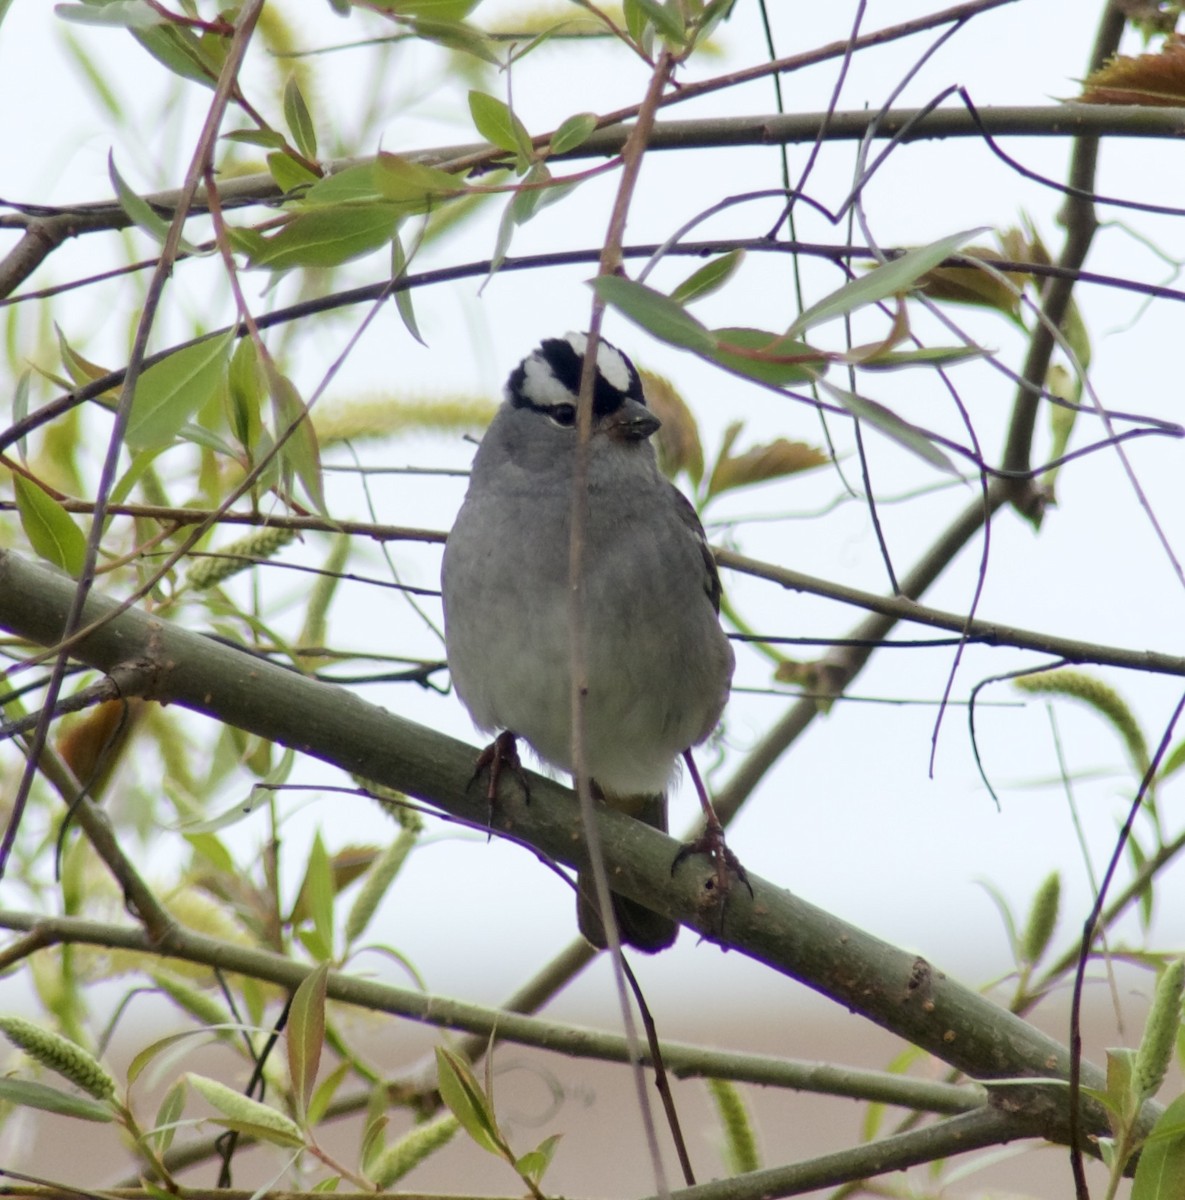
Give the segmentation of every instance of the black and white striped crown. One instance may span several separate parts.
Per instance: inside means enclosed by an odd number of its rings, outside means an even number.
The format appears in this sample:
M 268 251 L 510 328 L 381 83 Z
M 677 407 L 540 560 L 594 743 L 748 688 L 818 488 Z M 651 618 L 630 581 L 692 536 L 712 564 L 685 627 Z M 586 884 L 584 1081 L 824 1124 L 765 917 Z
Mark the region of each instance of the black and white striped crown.
M 511 373 L 505 394 L 512 405 L 551 414 L 556 410 L 572 408 L 577 402 L 583 361 L 587 346 L 587 337 L 583 333 L 569 332 L 563 338 L 548 338 Z M 630 359 L 613 345 L 600 338 L 598 343 L 593 398 L 594 419 L 603 418 L 615 412 L 628 399 L 646 404 L 639 374 Z

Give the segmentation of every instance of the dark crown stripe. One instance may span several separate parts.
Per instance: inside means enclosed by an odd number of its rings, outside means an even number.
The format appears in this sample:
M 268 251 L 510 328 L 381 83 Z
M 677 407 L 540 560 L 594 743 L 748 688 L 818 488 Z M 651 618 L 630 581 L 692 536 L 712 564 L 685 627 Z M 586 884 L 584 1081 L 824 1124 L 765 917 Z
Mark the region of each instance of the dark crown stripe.
M 566 338 L 550 338 L 544 340 L 535 354 L 545 361 L 555 379 L 569 392 L 574 404 L 578 396 L 583 358 Z M 593 396 L 593 409 L 595 417 L 602 418 L 616 411 L 627 397 L 646 404 L 639 375 L 629 358 L 622 353 L 629 379 L 627 391 L 623 392 L 608 381 L 600 370 L 596 371 Z M 526 363 L 522 362 L 512 373 L 509 382 L 509 391 L 515 407 L 526 407 L 545 412 L 548 406 L 536 403 L 525 393 Z M 612 345 L 602 339 L 601 346 Z

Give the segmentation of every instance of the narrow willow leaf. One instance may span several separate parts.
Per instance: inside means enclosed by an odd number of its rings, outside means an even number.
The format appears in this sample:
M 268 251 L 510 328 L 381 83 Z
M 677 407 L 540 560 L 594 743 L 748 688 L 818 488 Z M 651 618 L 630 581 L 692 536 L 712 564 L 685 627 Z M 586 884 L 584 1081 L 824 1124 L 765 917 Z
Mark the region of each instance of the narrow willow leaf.
M 262 428 L 262 404 L 265 393 L 264 377 L 259 362 L 258 348 L 250 336 L 240 339 L 230 359 L 227 382 L 228 420 L 232 430 L 244 449 L 252 453 L 258 443 Z
M 412 24 L 412 29 L 418 38 L 438 44 L 450 50 L 469 55 L 500 69 L 505 66 L 498 54 L 493 42 L 479 29 L 465 22 L 447 22 L 418 18 Z
M 520 1174 L 535 1184 L 540 1183 L 553 1158 L 562 1134 L 555 1134 L 546 1138 L 534 1149 L 521 1156 L 515 1163 L 515 1168 Z
M 86 554 L 86 538 L 63 507 L 37 484 L 20 475 L 14 474 L 13 481 L 15 498 L 19 519 L 31 546 L 38 556 L 51 563 L 76 579 L 81 574 Z
M 110 1122 L 114 1119 L 112 1110 L 107 1106 L 96 1101 L 62 1092 L 41 1083 L 0 1076 L 0 1100 L 15 1105 L 95 1122 Z
M 435 1051 L 438 1074 L 438 1085 L 442 1100 L 476 1144 L 496 1155 L 501 1155 L 500 1142 L 496 1119 L 488 1100 L 466 1062 L 459 1056 L 438 1046 Z
M 18 376 L 11 405 L 11 414 L 13 425 L 17 425 L 24 421 L 28 414 L 28 406 L 31 378 L 31 369 L 26 369 Z M 18 439 L 18 451 L 22 460 L 25 460 L 27 453 L 27 437 L 23 436 Z
M 229 331 L 177 351 L 144 371 L 137 383 L 125 439 L 127 445 L 134 450 L 168 446 L 180 429 L 212 396 L 226 372 L 228 352 L 234 333 Z
M 316 1082 L 325 1034 L 325 1009 L 329 963 L 322 963 L 303 979 L 293 996 L 290 1007 L 286 1034 L 289 1069 L 298 1115 L 303 1121 Z
M 597 128 L 598 119 L 595 113 L 585 112 L 571 116 L 561 123 L 550 139 L 549 148 L 552 154 L 559 155 L 572 150 L 583 144 Z
M 426 347 L 426 343 L 420 332 L 414 311 L 412 289 L 405 287 L 399 287 L 394 291 L 393 298 L 399 315 L 405 327 L 415 340 Z M 409 263 L 398 232 L 392 236 L 391 251 L 391 273 L 392 281 L 397 284 L 403 281 L 406 276 Z
M 144 29 L 165 24 L 167 20 L 143 0 L 114 0 L 103 5 L 62 3 L 54 6 L 54 14 L 67 22 L 91 25 L 109 25 L 133 29 Z
M 1143 1146 L 1130 1193 L 1130 1200 L 1178 1200 L 1181 1195 L 1181 1180 L 1185 1178 L 1185 1096 L 1178 1096 L 1164 1109 Z
M 132 35 L 148 52 L 174 74 L 213 89 L 225 64 L 230 38 L 197 35 L 190 29 L 170 22 L 156 27 L 132 28 Z
M 63 365 L 75 385 L 86 385 L 110 373 L 107 368 L 88 360 L 70 345 L 62 329 L 55 323 L 55 331 Z
M 507 104 L 493 96 L 476 90 L 471 90 L 468 95 L 469 108 L 475 127 L 480 135 L 492 144 L 524 159 L 529 159 L 533 152 L 530 136 L 525 127 Z
M 285 85 L 283 95 L 283 109 L 286 123 L 301 154 L 308 159 L 315 160 L 317 156 L 317 142 L 314 124 L 306 102 L 295 75 L 291 75 Z
M 618 276 L 602 275 L 593 280 L 591 285 L 600 298 L 619 311 L 631 321 L 662 341 L 712 357 L 716 349 L 716 341 L 712 333 L 700 322 L 669 297 L 643 284 Z
M 786 332 L 788 337 L 797 336 L 824 322 L 850 313 L 859 308 L 906 292 L 912 288 L 919 278 L 942 262 L 970 239 L 986 230 L 981 227 L 951 235 L 927 246 L 915 248 L 846 284 L 804 311 Z
M 843 353 L 836 356 L 837 361 L 850 362 L 861 370 L 876 371 L 887 371 L 923 365 L 940 366 L 951 366 L 977 358 L 984 357 L 989 351 L 975 345 L 925 347 L 908 350 L 884 349 L 872 355 L 864 354 Z
M 161 216 L 144 200 L 135 193 L 123 179 L 115 165 L 113 151 L 109 151 L 108 160 L 108 175 L 120 204 L 129 219 L 158 243 L 163 244 L 169 232 L 170 222 Z
M 285 144 L 285 139 L 282 133 L 276 130 L 267 130 L 245 129 L 232 131 L 220 135 L 222 140 L 257 146 L 270 150 L 281 149 Z
M 393 234 L 399 212 L 396 206 L 382 203 L 312 209 L 295 215 L 276 233 L 263 238 L 255 246 L 239 244 L 249 255 L 252 266 L 280 272 L 299 267 L 324 268 L 335 267 L 373 252 L 387 243 Z
M 849 391 L 840 389 L 820 379 L 819 383 L 826 393 L 854 415 L 936 468 L 958 478 L 958 471 L 946 454 L 937 447 L 926 433 L 877 402 Z
M 319 513 L 327 515 L 323 486 L 319 446 L 316 433 L 305 406 L 292 381 L 271 368 L 267 373 L 270 394 L 275 411 L 278 437 L 292 430 L 279 450 L 282 460 L 294 470 L 310 500 Z
M 829 456 L 807 443 L 780 438 L 771 442 L 758 445 L 739 455 L 723 455 L 717 460 L 708 485 L 707 496 L 712 497 L 726 491 L 788 476 L 831 463 Z
M 321 942 L 332 950 L 333 942 L 335 889 L 331 862 L 319 832 L 315 838 L 309 854 L 305 875 L 298 893 L 303 911 L 293 913 L 293 921 L 310 918 Z
M 382 0 L 378 7 L 395 15 L 429 19 L 444 22 L 454 22 L 463 20 L 476 8 L 480 0 Z
M 693 414 L 680 393 L 670 380 L 641 368 L 639 372 L 642 382 L 647 404 L 662 423 L 653 439 L 660 468 L 667 477 L 673 479 L 682 471 L 686 472 L 694 487 L 698 489 L 704 470 L 704 454 L 698 426 Z
M 286 150 L 278 150 L 267 155 L 268 170 L 280 191 L 286 195 L 295 198 L 303 198 L 311 187 L 320 181 L 318 176 Z
M 737 374 L 778 387 L 815 381 L 827 370 L 828 360 L 818 351 L 803 342 L 759 329 L 730 327 L 712 331 L 717 345 L 706 357 Z
M 184 1107 L 186 1092 L 185 1084 L 179 1079 L 167 1092 L 158 1109 L 152 1130 L 148 1131 L 148 1135 L 153 1139 L 154 1147 L 158 1154 L 165 1154 L 171 1145 L 177 1129 L 177 1125 Z
M 337 1091 L 344 1080 L 353 1073 L 356 1065 L 345 1059 L 316 1087 L 308 1103 L 305 1120 L 310 1128 L 316 1125 L 324 1116 Z
M 301 206 L 305 208 L 322 205 L 329 206 L 348 203 L 373 202 L 384 199 L 375 162 L 367 162 L 349 166 L 318 179 L 301 198 Z
M 686 304 L 711 294 L 723 287 L 737 270 L 744 259 L 746 252 L 742 249 L 735 249 L 704 264 L 689 276 L 671 292 L 671 299 L 681 304 Z
M 464 182 L 447 172 L 393 154 L 381 153 L 373 165 L 374 179 L 380 193 L 385 199 L 402 204 L 422 204 L 426 208 L 426 202 L 433 198 L 446 198 L 466 191 Z
M 634 0 L 638 7 L 660 35 L 675 46 L 686 45 L 687 32 L 676 11 L 657 0 Z

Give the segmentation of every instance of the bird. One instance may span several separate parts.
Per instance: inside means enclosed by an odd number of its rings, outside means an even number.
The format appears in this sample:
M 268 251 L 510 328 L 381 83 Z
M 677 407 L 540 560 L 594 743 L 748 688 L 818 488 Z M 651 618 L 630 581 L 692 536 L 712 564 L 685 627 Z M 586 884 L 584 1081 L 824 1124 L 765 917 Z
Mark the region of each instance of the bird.
M 662 424 L 647 405 L 640 374 L 624 352 L 601 338 L 596 345 L 582 558 L 587 682 L 584 758 L 594 797 L 666 833 L 668 793 L 680 756 L 708 738 L 718 724 L 730 692 L 735 656 L 719 620 L 721 585 L 713 556 L 693 504 L 659 471 L 652 437 Z M 517 769 L 513 739 L 523 738 L 547 767 L 573 773 L 570 623 L 570 549 L 574 472 L 578 450 L 578 398 L 588 335 L 571 332 L 544 340 L 510 374 L 500 406 L 476 449 L 467 492 L 443 551 L 442 588 L 446 655 L 454 688 L 479 730 L 499 735 L 479 763 L 497 763 L 503 751 Z M 615 892 L 612 907 L 622 943 L 652 954 L 674 944 L 679 923 Z M 583 935 L 598 949 L 607 944 L 590 872 L 578 875 L 578 924 Z

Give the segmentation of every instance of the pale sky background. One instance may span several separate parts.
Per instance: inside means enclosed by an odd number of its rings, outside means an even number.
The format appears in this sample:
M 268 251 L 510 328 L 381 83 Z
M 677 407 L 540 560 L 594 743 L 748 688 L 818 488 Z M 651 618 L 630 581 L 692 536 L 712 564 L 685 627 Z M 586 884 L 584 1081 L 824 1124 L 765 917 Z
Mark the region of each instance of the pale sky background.
M 1007 944 L 994 907 L 977 880 L 992 880 L 1019 912 L 1054 865 L 1064 871 L 1064 936 L 1079 927 L 1090 900 L 1044 705 L 997 686 L 983 699 L 1016 703 L 979 712 L 980 751 L 1002 801 L 998 811 L 974 768 L 963 706 L 947 711 L 932 779 L 927 775 L 935 707 L 842 702 L 782 759 L 729 831 L 730 845 L 750 870 L 977 985 L 1008 968 Z M 1110 644 L 1179 652 L 1184 594 L 1112 451 L 1067 467 L 1059 484 L 1059 504 L 1038 534 L 1008 511 L 995 521 L 980 616 Z M 143 141 L 136 147 L 96 108 L 66 54 L 49 5 L 17 0 L 0 29 L 0 107 L 10 115 L 0 197 L 54 204 L 109 196 L 105 157 L 114 144 L 123 175 L 141 191 L 179 182 L 187 144 L 159 114 L 171 92 L 165 75 L 118 30 L 73 27 L 72 34 L 103 59 Z M 444 830 L 409 863 L 375 929 L 421 968 L 431 990 L 494 1003 L 576 934 L 571 894 L 527 852 Z M 541 339 L 588 323 L 588 268 L 465 280 L 416 295 L 426 349 L 412 342 L 389 305 L 330 386 L 326 403 L 368 393 L 497 395 L 509 370 Z M 980 17 L 941 49 L 906 88 L 897 105 L 918 106 L 955 82 L 979 104 L 1043 104 L 1075 94 L 1094 34 L 1095 8 L 1066 0 L 1028 0 Z M 873 233 L 883 245 L 917 244 L 979 225 L 1007 228 L 1027 212 L 1056 254 L 1058 195 L 1019 179 L 978 141 L 900 146 L 865 195 Z M 736 494 L 711 508 L 708 518 L 780 517 L 712 531 L 749 555 L 877 591 L 887 586 L 867 510 L 855 501 L 816 517 L 842 490 L 830 470 Z M 1180 419 L 1179 314 L 1165 302 L 1142 314 L 1138 297 L 1085 287 L 1077 293 L 1095 349 L 1093 380 L 1106 406 Z M 692 405 L 711 451 L 729 420 L 744 419 L 743 445 L 779 436 L 820 441 L 814 412 L 741 383 L 611 317 L 605 333 L 644 366 L 671 377 Z M 762 148 L 648 158 L 626 241 L 659 241 L 721 196 L 779 185 L 777 150 Z M 548 129 L 574 110 L 607 110 L 640 97 L 645 75 L 596 47 L 534 54 L 514 70 L 514 105 L 532 132 Z M 693 978 L 696 1005 L 792 1003 L 804 989 L 684 934 L 676 950 L 641 964 L 650 1002 L 679 1007 Z M 1056 714 L 1070 771 L 1090 776 L 1074 786 L 1095 870 L 1104 865 L 1131 788 L 1119 740 L 1095 716 L 1062 703 Z M 319 826 L 331 846 L 387 838 L 392 826 L 362 799 L 295 793 L 283 798 L 290 887 L 296 885 L 302 847 Z M 384 653 L 439 654 L 439 646 L 401 601 L 372 588 L 347 588 L 330 636 Z M 724 585 L 757 630 L 778 635 L 843 636 L 861 613 L 729 574 Z M 695 309 L 708 324 L 787 325 L 794 315 L 785 260 L 752 255 L 730 289 Z M 1169 141 L 1114 141 L 1103 147 L 1100 192 L 1178 204 L 1182 149 Z M 617 176 L 588 184 L 517 233 L 511 254 L 599 244 Z M 948 649 L 882 651 L 852 687 L 853 696 L 938 700 L 953 660 Z M 1181 442 L 1148 438 L 1129 445 L 1130 460 L 1178 556 L 1185 553 Z M 461 92 L 431 92 L 389 123 L 382 144 L 389 151 L 475 141 Z M 371 480 L 381 522 L 447 528 L 463 495 L 463 479 Z M 960 486 L 881 511 L 893 560 L 901 575 L 974 492 Z M 62 304 L 59 320 L 93 359 L 122 363 L 135 288 L 127 287 L 127 309 L 113 311 L 108 289 Z M 838 106 L 879 107 L 934 34 L 857 55 Z M 959 418 L 927 372 L 864 377 L 865 390 L 912 420 L 957 435 Z M 953 372 L 989 460 L 998 461 L 1012 391 L 988 366 L 971 363 Z M 317 59 L 322 82 L 313 114 L 341 113 L 342 137 L 372 94 L 365 49 Z M 853 5 L 772 5 L 781 54 L 847 36 Z M 289 366 L 308 396 L 364 315 L 359 308 L 300 332 Z M 458 699 L 395 686 L 364 689 L 365 698 L 477 743 Z M 1088 267 L 1157 283 L 1173 272 L 1149 247 L 1117 225 L 1102 230 Z M 737 691 L 726 717 L 724 778 L 789 701 Z M 473 448 L 459 438 L 419 436 L 359 452 L 365 463 L 467 466 Z M 888 497 L 942 480 L 871 430 L 866 438 L 878 494 Z M 178 310 L 177 337 L 224 301 L 205 264 L 180 266 L 165 302 Z M 1174 681 L 1102 671 L 1132 701 L 1154 745 L 1178 694 Z M 761 36 L 753 4 L 742 0 L 704 74 L 761 60 Z M 672 118 L 774 111 L 772 86 L 764 81 L 669 110 Z M 482 221 L 425 253 L 421 268 L 488 257 L 498 217 L 493 208 Z M 838 206 L 851 183 L 855 146 L 825 147 L 809 188 L 819 201 Z M 953 687 L 959 702 L 981 678 L 1037 662 L 1035 656 L 970 646 Z M 977 541 L 923 599 L 940 608 L 966 611 L 980 561 Z M 103 238 L 88 237 L 59 252 L 28 287 L 64 280 L 104 265 Z M 950 309 L 952 317 L 1015 368 L 1021 340 L 1002 318 Z M 784 81 L 789 110 L 825 108 L 839 66 L 834 61 Z M 373 26 L 307 3 L 305 45 L 350 41 Z M 1185 257 L 1183 222 L 1102 210 L 1102 220 L 1127 220 L 1167 256 Z M 375 103 L 427 89 L 441 61 L 433 52 L 404 58 Z M 1055 179 L 1064 177 L 1068 141 L 1007 139 L 1007 151 Z M 1174 866 L 1161 881 L 1160 944 L 1182 937 L 1182 870 Z M 404 581 L 433 587 L 440 549 L 392 545 Z M 713 220 L 703 236 L 761 233 L 775 210 L 768 205 Z M 329 496 L 334 516 L 365 518 L 363 499 L 351 476 L 333 476 Z M 296 629 L 302 583 L 265 571 L 265 584 Z M 931 4 L 870 3 L 867 30 L 932 10 Z M 768 687 L 766 664 L 740 650 L 737 689 Z M 805 286 L 815 299 L 841 282 L 832 267 L 805 264 Z M 599 1004 L 609 981 L 602 962 L 575 989 L 580 1003 Z M 655 272 L 654 286 L 671 287 L 696 264 L 676 259 Z M 386 262 L 379 255 L 350 268 L 350 282 L 380 280 Z M 852 479 L 859 479 L 848 424 L 831 424 Z M 267 836 L 262 817 L 242 823 L 232 835 L 249 847 Z M 208 93 L 187 88 L 187 129 L 203 116 Z M 803 212 L 803 240 L 844 239 Z M 385 574 L 377 551 L 362 548 L 352 568 Z M 673 829 L 692 819 L 693 796 L 674 797 Z M 263 276 L 247 278 L 259 310 L 272 306 Z M 340 782 L 337 773 L 310 763 L 301 778 Z M 328 542 L 310 537 L 304 559 L 323 561 Z M 821 345 L 840 345 L 837 325 L 818 331 Z M 1172 826 L 1179 783 L 1162 800 Z M 358 965 L 386 974 L 392 968 L 373 957 Z M 276 291 L 277 306 L 295 294 L 287 280 Z

